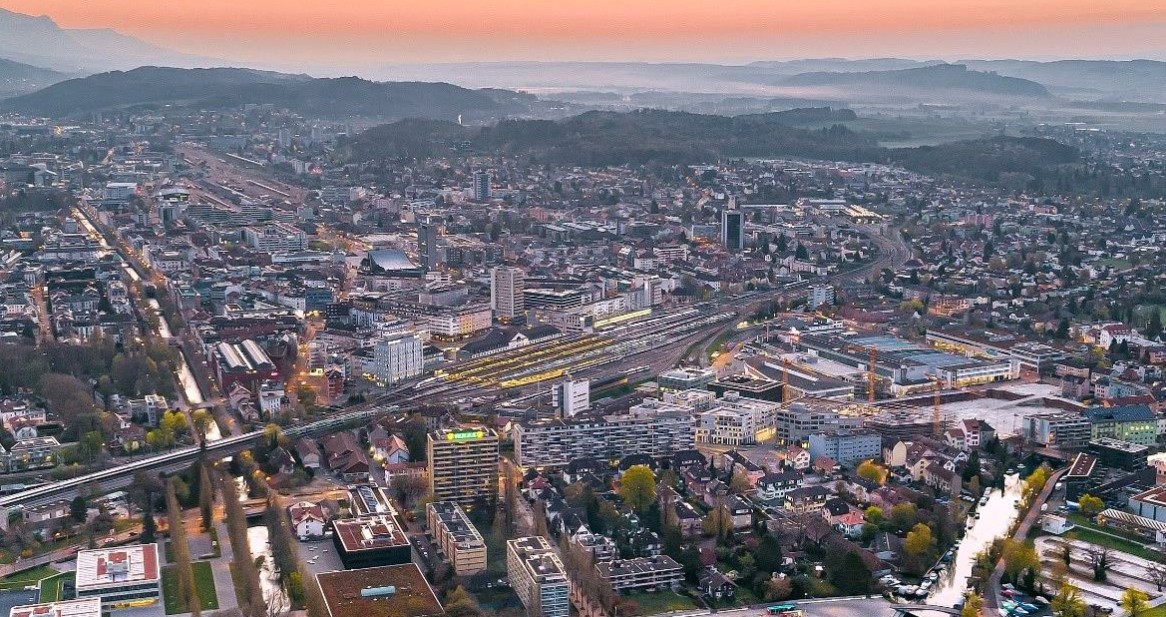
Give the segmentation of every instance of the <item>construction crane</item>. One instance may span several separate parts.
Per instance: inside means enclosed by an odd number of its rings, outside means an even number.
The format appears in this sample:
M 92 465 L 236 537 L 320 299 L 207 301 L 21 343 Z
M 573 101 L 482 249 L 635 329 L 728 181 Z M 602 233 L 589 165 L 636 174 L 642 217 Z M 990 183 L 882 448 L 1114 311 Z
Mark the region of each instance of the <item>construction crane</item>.
M 943 440 L 943 424 L 941 410 L 941 394 L 943 387 L 943 380 L 938 376 L 934 378 L 935 386 L 933 397 L 933 410 L 932 425 L 933 437 L 937 440 Z
M 873 405 L 876 399 L 877 375 L 876 371 L 877 353 L 877 348 L 873 345 L 868 348 L 868 358 L 867 375 L 868 381 L 867 388 L 868 404 Z
M 789 358 L 783 358 L 782 361 L 783 366 L 782 381 L 782 402 L 784 403 L 788 402 L 790 398 L 789 385 L 789 373 L 791 364 Z

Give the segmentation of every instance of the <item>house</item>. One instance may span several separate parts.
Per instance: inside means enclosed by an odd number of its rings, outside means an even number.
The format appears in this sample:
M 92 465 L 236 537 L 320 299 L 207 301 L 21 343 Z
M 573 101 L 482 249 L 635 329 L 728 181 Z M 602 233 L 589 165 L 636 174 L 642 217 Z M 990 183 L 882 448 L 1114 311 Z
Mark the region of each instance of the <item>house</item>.
M 963 428 L 948 428 L 944 434 L 944 440 L 947 445 L 962 450 L 967 449 L 967 438 Z
M 757 481 L 757 497 L 762 500 L 769 501 L 782 500 L 788 492 L 798 487 L 803 477 L 801 473 L 793 468 L 776 473 L 767 473 Z
M 679 451 L 673 454 L 671 461 L 671 468 L 678 473 L 684 470 L 695 467 L 708 468 L 708 462 L 705 456 L 697 450 L 693 449 L 689 449 Z
M 729 495 L 730 491 L 729 485 L 718 479 L 714 479 L 706 484 L 703 496 L 704 503 L 710 507 L 717 507 Z
M 707 484 L 713 480 L 712 474 L 707 467 L 698 467 L 695 466 L 684 469 L 681 475 L 681 480 L 689 494 L 696 495 L 703 495 L 706 489 Z
M 351 431 L 344 431 L 326 436 L 323 440 L 325 457 L 329 469 L 348 482 L 368 482 L 370 467 L 368 458 Z
M 314 439 L 303 437 L 296 441 L 294 448 L 302 466 L 306 469 L 319 469 L 321 466 L 322 455 L 318 444 Z
M 832 517 L 831 522 L 835 529 L 836 529 L 848 538 L 856 538 L 861 536 L 865 522 L 865 518 L 862 512 L 855 510 L 850 510 L 845 514 L 836 517 Z
M 889 532 L 879 532 L 875 536 L 871 544 L 871 552 L 879 559 L 885 562 L 892 563 L 897 562 L 903 550 L 903 539 Z
M 698 574 L 698 588 L 702 596 L 715 600 L 729 600 L 735 597 L 735 594 L 737 585 L 711 566 Z
M 402 438 L 396 435 L 381 437 L 371 440 L 370 453 L 373 458 L 386 464 L 396 464 L 409 462 L 410 458 L 408 447 Z
M 827 500 L 829 493 L 823 486 L 803 486 L 786 493 L 783 508 L 793 514 L 815 513 L 821 511 Z
M 755 487 L 758 480 L 764 475 L 766 470 L 762 467 L 758 465 L 736 450 L 731 450 L 724 455 L 725 461 L 725 466 L 733 474 L 742 473 L 749 481 L 750 486 Z
M 1056 535 L 1061 535 L 1077 526 L 1064 517 L 1052 514 L 1044 514 L 1041 519 L 1041 527 L 1044 532 Z
M 796 445 L 790 446 L 778 452 L 778 458 L 782 460 L 784 465 L 800 471 L 804 471 L 810 468 L 811 462 L 811 458 L 808 451 Z
M 306 501 L 302 501 L 288 505 L 288 512 L 291 524 L 296 536 L 302 541 L 324 537 L 324 530 L 327 522 L 325 514 L 321 505 Z
M 953 471 L 946 468 L 940 463 L 933 462 L 927 465 L 922 475 L 922 479 L 924 483 L 935 488 L 938 493 L 945 493 L 955 495 L 959 493 L 961 485 L 961 477 Z
M 699 536 L 702 532 L 702 516 L 693 505 L 685 501 L 676 501 L 673 505 L 674 510 L 678 527 L 683 537 L 688 538 L 694 538 Z
M 817 473 L 826 476 L 836 473 L 839 469 L 839 464 L 832 458 L 828 456 L 822 456 L 815 458 L 812 464 L 813 470 Z
M 732 523 L 733 529 L 738 531 L 750 528 L 752 524 L 752 508 L 747 500 L 738 495 L 730 495 L 725 501 L 723 505 L 724 512 L 730 519 Z

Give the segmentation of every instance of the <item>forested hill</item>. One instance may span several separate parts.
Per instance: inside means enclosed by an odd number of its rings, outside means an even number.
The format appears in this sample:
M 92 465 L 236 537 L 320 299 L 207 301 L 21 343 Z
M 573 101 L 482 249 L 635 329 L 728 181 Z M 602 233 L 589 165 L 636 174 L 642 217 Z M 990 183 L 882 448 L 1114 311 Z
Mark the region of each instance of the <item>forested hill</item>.
M 500 153 L 551 163 L 574 165 L 639 165 L 648 163 L 683 164 L 711 163 L 729 157 L 794 157 L 815 159 L 894 163 L 925 173 L 956 176 L 994 182 L 1007 173 L 1029 174 L 1079 160 L 1077 149 L 1049 139 L 998 137 L 917 148 L 890 149 L 879 147 L 873 137 L 838 125 L 822 129 L 802 129 L 786 124 L 811 113 L 802 111 L 729 117 L 654 110 L 631 112 L 591 112 L 559 121 L 507 120 L 486 128 L 472 128 L 446 122 L 410 120 L 375 127 L 348 140 L 341 148 L 341 155 L 352 161 L 417 159 Z

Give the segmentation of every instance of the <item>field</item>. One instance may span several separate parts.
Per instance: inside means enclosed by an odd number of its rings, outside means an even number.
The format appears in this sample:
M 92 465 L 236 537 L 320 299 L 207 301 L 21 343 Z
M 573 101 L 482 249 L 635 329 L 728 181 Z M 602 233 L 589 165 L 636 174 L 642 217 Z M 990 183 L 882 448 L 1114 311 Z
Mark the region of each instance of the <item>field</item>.
M 0 590 L 5 590 L 20 589 L 26 586 L 37 584 L 41 580 L 57 574 L 56 570 L 48 566 L 39 566 L 9 576 L 0 581 Z
M 635 602 L 641 609 L 641 615 L 652 615 L 674 611 L 692 610 L 698 608 L 691 598 L 671 591 L 660 591 L 658 592 L 643 592 L 621 596 L 621 599 Z
M 1103 529 L 1091 522 L 1087 517 L 1074 513 L 1068 518 L 1078 526 L 1066 534 L 1080 540 L 1103 546 L 1149 560 L 1156 560 L 1161 558 L 1161 554 L 1151 551 L 1144 547 L 1143 543 L 1131 538 L 1119 537 L 1127 535 L 1115 530 Z
M 72 583 L 75 579 L 75 572 L 64 572 L 39 581 L 39 602 L 54 602 L 63 599 L 63 587 L 64 583 L 68 582 Z
M 211 565 L 207 562 L 194 562 L 192 566 L 195 584 L 201 609 L 205 611 L 218 609 L 218 605 Z M 177 565 L 167 565 L 162 568 L 162 586 L 165 614 L 170 615 L 189 612 L 183 600 L 179 597 Z

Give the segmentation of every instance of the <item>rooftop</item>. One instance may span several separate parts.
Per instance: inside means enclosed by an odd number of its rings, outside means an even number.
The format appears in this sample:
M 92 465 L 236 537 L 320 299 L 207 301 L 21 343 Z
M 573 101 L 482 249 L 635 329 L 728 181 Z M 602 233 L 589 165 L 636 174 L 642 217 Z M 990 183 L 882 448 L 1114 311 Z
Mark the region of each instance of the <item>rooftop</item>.
M 344 548 L 348 553 L 369 550 L 375 550 L 408 545 L 408 540 L 396 521 L 389 515 L 379 515 L 365 518 L 348 520 L 339 520 L 334 522 L 334 529 Z
M 78 589 L 111 585 L 155 581 L 159 579 L 158 544 L 145 544 L 121 547 L 84 550 L 78 552 L 76 564 L 76 585 Z
M 84 599 L 44 603 L 13 607 L 10 612 L 9 617 L 101 617 L 101 599 L 94 597 Z
M 318 574 L 317 578 L 331 617 L 427 617 L 445 615 L 444 611 L 432 589 L 416 565 L 410 564 L 330 572 Z M 383 594 L 371 596 L 366 594 L 378 592 Z M 390 593 L 388 587 L 396 588 Z

